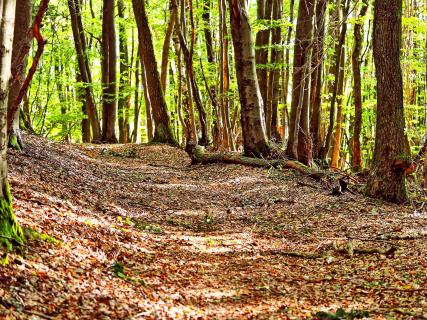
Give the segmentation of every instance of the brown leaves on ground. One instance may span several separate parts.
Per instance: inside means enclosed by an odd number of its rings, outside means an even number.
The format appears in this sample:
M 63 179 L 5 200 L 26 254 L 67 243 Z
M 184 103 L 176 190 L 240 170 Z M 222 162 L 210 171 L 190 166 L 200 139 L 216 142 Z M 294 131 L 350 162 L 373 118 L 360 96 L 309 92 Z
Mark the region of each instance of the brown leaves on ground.
M 291 171 L 284 172 L 221 164 L 191 167 L 185 152 L 167 146 L 117 145 L 70 145 L 55 143 L 25 135 L 25 150 L 20 153 L 11 151 L 9 155 L 10 177 L 17 217 L 23 226 L 39 232 L 39 236 L 29 238 L 23 257 L 13 253 L 9 266 L 0 266 L 0 319 L 247 319 L 299 319 L 321 317 L 320 311 L 336 316 L 339 308 L 344 309 L 348 319 L 368 313 L 371 319 L 403 318 L 408 319 L 427 318 L 427 280 L 426 241 L 427 213 L 382 203 L 348 192 L 338 197 L 332 196 L 325 182 L 317 183 Z M 397 251 L 387 257 L 380 254 L 351 254 L 335 249 L 349 247 L 362 249 L 397 247 Z M 317 259 L 304 258 L 304 254 L 320 255 Z M 296 252 L 302 256 L 291 256 L 281 253 Z

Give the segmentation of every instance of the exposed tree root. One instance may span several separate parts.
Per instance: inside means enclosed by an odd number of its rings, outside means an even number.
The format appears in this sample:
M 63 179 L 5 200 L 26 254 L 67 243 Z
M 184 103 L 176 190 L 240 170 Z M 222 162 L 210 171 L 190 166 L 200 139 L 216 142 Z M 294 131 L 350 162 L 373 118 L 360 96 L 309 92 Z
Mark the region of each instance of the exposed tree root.
M 297 161 L 286 159 L 263 159 L 244 156 L 240 154 L 231 152 L 218 152 L 216 153 L 206 152 L 203 146 L 186 145 L 186 151 L 192 160 L 192 164 L 202 163 L 203 164 L 220 163 L 239 164 L 247 166 L 256 167 L 267 168 L 271 167 L 278 168 L 291 169 L 301 173 L 314 179 L 319 180 L 326 175 L 325 173 L 313 170 L 312 169 Z

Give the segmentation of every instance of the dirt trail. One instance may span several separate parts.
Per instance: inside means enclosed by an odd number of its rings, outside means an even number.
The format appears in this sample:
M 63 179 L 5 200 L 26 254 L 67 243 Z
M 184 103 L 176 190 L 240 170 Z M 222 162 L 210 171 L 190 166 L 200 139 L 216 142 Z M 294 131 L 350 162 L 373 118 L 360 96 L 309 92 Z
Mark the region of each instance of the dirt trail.
M 348 192 L 338 197 L 331 195 L 326 181 L 318 183 L 290 171 L 256 169 L 234 165 L 191 166 L 184 151 L 165 146 L 118 145 L 67 145 L 25 135 L 26 149 L 20 153 L 11 151 L 9 155 L 10 177 L 16 213 L 22 225 L 60 240 L 60 244 L 49 238 L 32 237 L 26 244 L 24 256 L 12 255 L 8 266 L 0 266 L 0 319 L 86 319 L 247 319 L 294 319 L 313 318 L 318 311 L 334 312 L 341 307 L 352 314 L 368 312 L 371 319 L 427 317 L 427 213 L 382 203 Z M 358 254 L 356 250 L 374 248 L 386 250 L 394 246 L 398 250 L 389 256 L 378 254 Z M 335 249 L 348 246 L 350 237 L 355 252 L 353 256 Z M 321 258 L 309 259 L 305 254 L 316 254 Z M 300 257 L 288 256 L 291 251 Z M 399 237 L 415 239 L 392 240 Z

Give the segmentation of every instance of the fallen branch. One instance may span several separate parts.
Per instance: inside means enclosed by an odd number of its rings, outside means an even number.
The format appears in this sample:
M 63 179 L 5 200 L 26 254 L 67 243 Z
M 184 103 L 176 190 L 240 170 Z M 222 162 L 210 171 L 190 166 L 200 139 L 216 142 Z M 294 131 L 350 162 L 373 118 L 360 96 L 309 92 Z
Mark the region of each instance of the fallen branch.
M 254 167 L 267 168 L 271 167 L 278 168 L 291 169 L 312 178 L 319 181 L 325 174 L 322 172 L 315 171 L 301 163 L 300 162 L 287 159 L 264 159 L 249 157 L 233 152 L 222 152 L 214 153 L 206 152 L 202 146 L 187 145 L 186 150 L 192 161 L 192 164 L 202 163 L 203 164 L 220 163 L 237 164 Z

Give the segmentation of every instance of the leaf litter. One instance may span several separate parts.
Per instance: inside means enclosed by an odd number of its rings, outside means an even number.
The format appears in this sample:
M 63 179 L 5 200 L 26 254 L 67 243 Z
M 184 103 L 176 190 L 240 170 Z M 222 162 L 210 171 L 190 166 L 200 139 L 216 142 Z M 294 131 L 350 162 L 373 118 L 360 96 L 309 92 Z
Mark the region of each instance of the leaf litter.
M 223 164 L 192 166 L 184 151 L 164 145 L 70 145 L 25 135 L 25 149 L 21 152 L 9 151 L 10 180 L 17 218 L 30 235 L 21 255 L 16 253 L 10 255 L 10 265 L 0 266 L 0 319 L 344 319 L 359 318 L 382 319 L 427 319 L 427 213 L 367 198 L 356 192 L 333 196 L 326 181 L 317 182 L 290 171 L 270 170 Z

